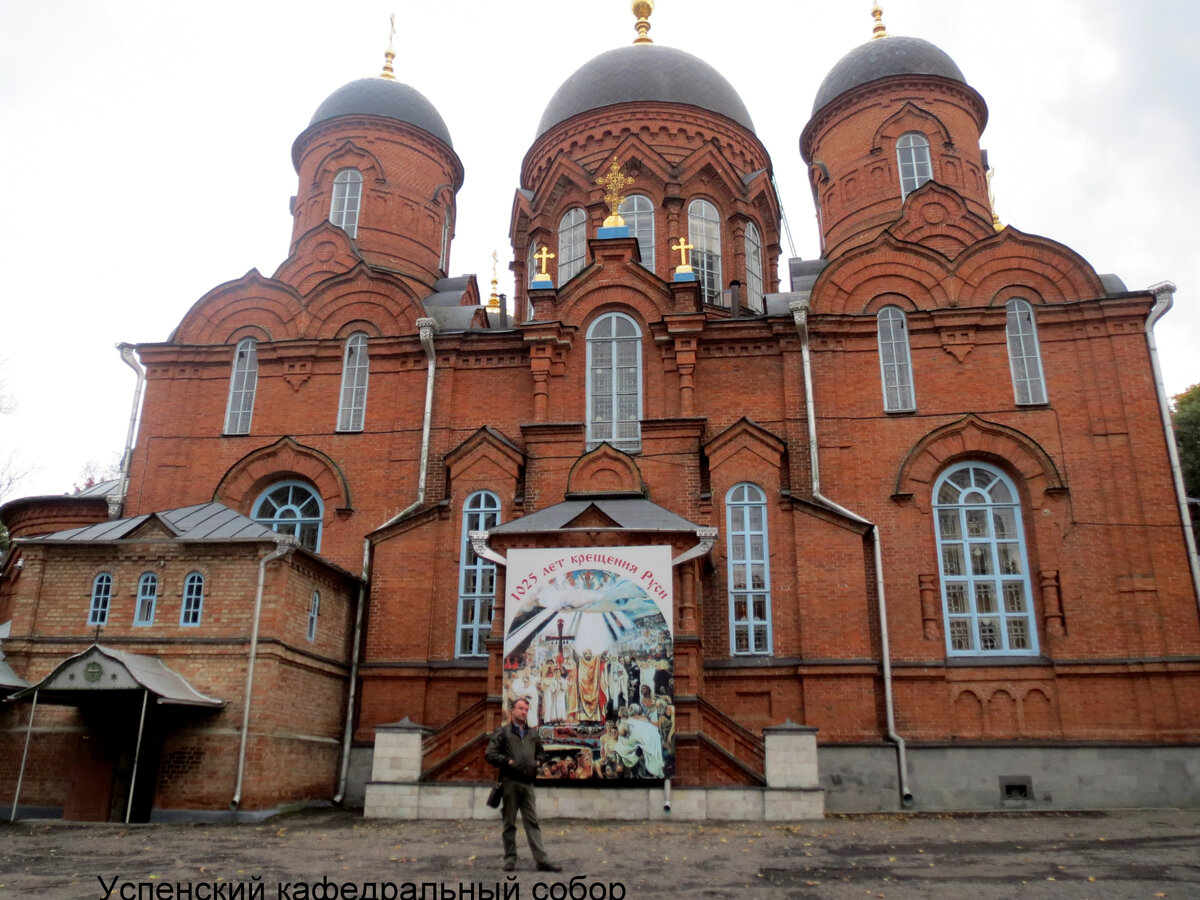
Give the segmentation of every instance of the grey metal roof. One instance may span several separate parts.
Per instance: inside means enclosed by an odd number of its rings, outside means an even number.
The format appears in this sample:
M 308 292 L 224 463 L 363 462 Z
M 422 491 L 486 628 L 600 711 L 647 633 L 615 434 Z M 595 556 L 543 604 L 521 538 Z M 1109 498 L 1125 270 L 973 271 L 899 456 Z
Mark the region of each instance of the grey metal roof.
M 754 132 L 753 122 L 741 98 L 725 78 L 706 62 L 681 50 L 656 44 L 627 45 L 599 55 L 582 66 L 561 85 L 549 102 L 537 129 L 538 137 L 555 125 L 583 112 L 624 102 L 655 101 L 686 104 L 716 112 Z
M 153 517 L 159 520 L 181 541 L 228 540 L 278 540 L 280 536 L 272 530 L 219 503 L 212 502 L 129 518 L 113 520 L 23 540 L 31 543 L 43 541 L 107 541 L 124 539 Z
M 475 306 L 436 306 L 426 309 L 426 314 L 437 322 L 439 332 L 465 331 L 472 330 L 475 316 L 481 307 Z
M 110 494 L 115 493 L 120 483 L 119 478 L 99 482 L 76 492 L 73 496 L 78 497 L 105 497 Z
M 1115 274 L 1108 273 L 1098 275 L 1107 295 L 1112 296 L 1128 292 L 1128 288 L 1122 279 Z
M 319 123 L 339 116 L 352 115 L 370 115 L 399 120 L 420 128 L 453 148 L 449 131 L 439 112 L 427 98 L 414 88 L 401 82 L 380 77 L 370 77 L 353 81 L 337 89 L 318 107 L 309 124 L 310 128 Z
M 94 644 L 86 650 L 64 661 L 42 680 L 12 695 L 9 700 L 21 700 L 36 691 L 51 702 L 77 702 L 83 695 L 105 690 L 128 690 L 142 688 L 156 695 L 158 704 L 197 706 L 217 708 L 225 706 L 225 701 L 201 694 L 180 674 L 167 666 L 158 658 L 119 650 Z M 74 676 L 92 661 L 100 662 L 99 657 L 104 657 L 118 664 L 124 671 L 112 671 L 107 679 L 92 680 Z
M 0 690 L 13 690 L 25 687 L 29 684 L 19 677 L 4 660 L 4 654 L 0 648 Z M 0 641 L 8 637 L 11 631 L 11 620 L 0 624 Z
M 594 506 L 617 524 L 619 528 L 636 531 L 694 532 L 699 526 L 648 500 L 637 498 L 599 498 L 591 499 L 568 500 L 498 526 L 490 530 L 491 534 L 537 533 L 561 530 L 590 507 Z
M 914 74 L 940 76 L 966 84 L 966 80 L 958 66 L 944 51 L 924 39 L 902 36 L 888 36 L 869 41 L 852 50 L 834 65 L 818 89 L 812 111 L 813 115 L 842 94 L 856 87 L 889 76 Z

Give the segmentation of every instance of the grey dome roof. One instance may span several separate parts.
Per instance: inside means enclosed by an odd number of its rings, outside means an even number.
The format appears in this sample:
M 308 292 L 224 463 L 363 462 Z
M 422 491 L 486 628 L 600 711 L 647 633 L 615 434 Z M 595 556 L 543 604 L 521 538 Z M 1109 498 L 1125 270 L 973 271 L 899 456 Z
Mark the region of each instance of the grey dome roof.
M 452 140 L 444 120 L 430 101 L 417 90 L 401 82 L 380 77 L 369 77 L 350 82 L 337 89 L 318 107 L 309 124 L 309 128 L 321 122 L 343 115 L 371 115 L 402 121 L 420 128 L 453 148 Z
M 935 75 L 966 84 L 966 80 L 958 66 L 943 50 L 918 37 L 890 36 L 871 40 L 853 49 L 834 65 L 818 89 L 812 112 L 816 113 L 842 94 L 854 88 L 882 78 L 898 75 Z
M 659 101 L 692 105 L 723 115 L 753 132 L 753 122 L 742 100 L 726 79 L 709 64 L 681 50 L 654 44 L 630 45 L 606 52 L 587 62 L 563 83 L 547 105 L 537 130 L 538 137 L 554 126 L 580 113 L 615 104 L 640 101 Z

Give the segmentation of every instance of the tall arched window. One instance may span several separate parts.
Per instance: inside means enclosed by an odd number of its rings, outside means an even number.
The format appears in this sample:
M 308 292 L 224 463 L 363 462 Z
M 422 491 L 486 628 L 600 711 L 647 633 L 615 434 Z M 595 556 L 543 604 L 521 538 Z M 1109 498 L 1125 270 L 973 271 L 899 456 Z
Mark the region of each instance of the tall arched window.
M 356 169 L 348 168 L 339 171 L 335 177 L 329 218 L 332 224 L 342 228 L 352 238 L 356 237 L 361 202 L 362 184 L 362 175 Z
M 746 283 L 747 289 L 747 304 L 753 311 L 761 313 L 765 311 L 764 298 L 762 243 L 759 231 L 753 223 L 748 223 L 745 232 Z
M 365 411 L 367 399 L 369 364 L 367 334 L 357 331 L 347 339 L 345 348 L 338 419 L 338 431 L 362 431 L 364 427 Z
M 296 537 L 303 548 L 315 552 L 319 551 L 323 517 L 323 505 L 317 493 L 307 485 L 300 482 L 284 482 L 271 486 L 255 503 L 252 514 L 254 520 L 278 533 Z
M 320 605 L 320 595 L 318 591 L 314 591 L 310 600 L 310 606 L 308 614 L 308 620 L 306 636 L 308 641 L 311 642 L 315 640 L 319 615 Z
M 500 524 L 500 501 L 497 495 L 489 491 L 477 491 L 468 496 L 463 506 L 462 534 L 460 548 L 460 581 L 456 657 L 475 657 L 486 656 L 485 640 L 490 630 L 496 585 L 496 564 L 475 554 L 468 535 L 472 531 L 488 531 Z
M 632 237 L 637 238 L 641 259 L 641 264 L 651 271 L 655 271 L 655 251 L 654 206 L 650 199 L 642 195 L 630 195 L 623 200 L 619 208 L 619 215 L 624 219 Z
M 998 654 L 1027 655 L 1037 654 L 1037 639 L 1020 505 L 1014 485 L 1000 470 L 988 464 L 974 461 L 953 466 L 941 475 L 933 490 L 948 655 L 962 656 Z
M 198 572 L 192 572 L 185 579 L 183 599 L 180 621 L 180 626 L 197 626 L 201 623 L 202 611 L 204 599 L 204 576 Z
M 690 202 L 688 214 L 689 243 L 693 245 L 690 261 L 697 277 L 701 282 L 704 302 L 712 304 L 722 304 L 721 241 L 720 218 L 716 207 L 707 200 L 699 199 Z
M 596 319 L 587 331 L 587 361 L 588 369 L 587 392 L 587 438 L 589 450 L 606 441 L 620 450 L 633 451 L 640 449 L 640 422 L 642 411 L 641 380 L 641 333 L 636 321 L 622 313 L 608 313 Z
M 1039 343 L 1032 308 L 1028 301 L 1017 298 L 1007 302 L 1007 321 L 1006 328 L 1008 352 L 1016 402 L 1020 404 L 1046 403 L 1047 399 L 1046 388 L 1043 374 Z
M 586 218 L 583 208 L 572 208 L 565 213 L 560 222 L 558 237 L 557 269 L 558 273 L 558 284 L 560 288 L 584 268 L 586 249 Z
M 111 602 L 112 586 L 112 576 L 108 573 L 100 573 L 94 577 L 89 610 L 88 625 L 106 625 Z
M 915 398 L 907 324 L 904 312 L 895 306 L 886 306 L 877 314 L 878 340 L 884 407 L 886 412 L 915 410 Z
M 453 213 L 451 209 L 447 208 L 443 216 L 442 222 L 441 235 L 439 258 L 439 267 L 443 273 L 448 271 L 448 257 L 450 245 L 450 239 L 452 227 Z
M 742 482 L 730 489 L 726 496 L 728 589 L 731 651 L 734 655 L 771 654 L 772 641 L 769 557 L 765 494 L 757 485 Z
M 141 575 L 138 584 L 138 595 L 134 621 L 134 625 L 147 626 L 153 624 L 157 600 L 158 586 L 158 576 L 150 571 Z
M 902 135 L 897 142 L 897 158 L 901 184 L 902 199 L 933 178 L 932 171 L 929 140 L 920 132 L 909 132 Z
M 238 342 L 235 352 L 231 376 L 224 432 L 230 435 L 249 434 L 255 397 L 258 369 L 256 351 L 257 341 L 252 338 L 246 338 Z
M 531 239 L 528 247 L 526 263 L 526 283 L 527 289 L 533 285 L 534 279 L 540 270 L 538 261 L 536 257 L 538 250 L 538 246 L 535 240 Z M 527 290 L 526 295 L 526 321 L 532 321 L 534 317 L 534 309 Z

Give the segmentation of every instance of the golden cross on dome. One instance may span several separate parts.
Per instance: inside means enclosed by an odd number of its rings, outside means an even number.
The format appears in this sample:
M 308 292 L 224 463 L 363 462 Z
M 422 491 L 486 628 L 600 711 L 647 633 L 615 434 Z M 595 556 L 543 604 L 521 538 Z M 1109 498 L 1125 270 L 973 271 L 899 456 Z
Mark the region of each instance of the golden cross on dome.
M 388 48 L 385 52 L 385 61 L 380 77 L 390 80 L 395 80 L 393 66 L 393 62 L 395 57 L 394 46 L 395 22 L 395 16 L 393 12 L 390 17 L 390 27 Z
M 878 2 L 872 6 L 872 15 L 874 19 L 874 25 L 872 31 L 872 40 L 888 36 L 884 25 L 882 21 L 883 10 Z
M 557 257 L 556 255 L 548 250 L 548 246 L 543 246 L 540 251 L 534 254 L 534 258 L 540 262 L 540 271 L 539 276 L 543 281 L 549 278 L 546 270 L 548 261 Z
M 487 305 L 488 311 L 498 311 L 500 307 L 500 300 L 497 289 L 498 287 L 497 268 L 498 264 L 498 253 L 494 250 L 492 254 L 493 265 L 491 283 L 491 293 Z
M 625 188 L 634 183 L 635 179 L 625 175 L 621 170 L 619 160 L 614 156 L 611 166 L 606 175 L 596 180 L 596 184 L 604 187 L 606 191 L 604 199 L 610 210 L 610 215 L 604 220 L 604 227 L 615 227 L 622 226 L 626 223 L 619 214 L 619 207 L 625 198 L 622 192 Z
M 681 252 L 681 262 L 677 269 L 678 272 L 686 273 L 692 271 L 689 261 L 689 251 L 695 246 L 688 242 L 686 238 L 681 237 L 676 244 L 671 245 L 670 250 Z
M 635 26 L 637 34 L 633 44 L 653 44 L 652 39 L 647 35 L 650 28 L 649 18 L 654 9 L 653 0 L 633 0 L 631 7 L 632 11 L 637 18 Z

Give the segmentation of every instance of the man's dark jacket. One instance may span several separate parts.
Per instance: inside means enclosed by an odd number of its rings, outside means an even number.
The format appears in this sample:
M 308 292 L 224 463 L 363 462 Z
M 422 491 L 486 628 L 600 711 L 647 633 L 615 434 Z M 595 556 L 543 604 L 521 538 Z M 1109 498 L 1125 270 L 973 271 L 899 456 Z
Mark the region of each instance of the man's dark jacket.
M 490 738 L 485 757 L 488 763 L 499 768 L 500 779 L 510 779 L 527 784 L 532 784 L 536 776 L 538 764 L 545 756 L 544 748 L 536 728 L 526 726 L 524 737 L 519 736 L 514 729 L 513 724 L 509 722 L 500 727 Z

